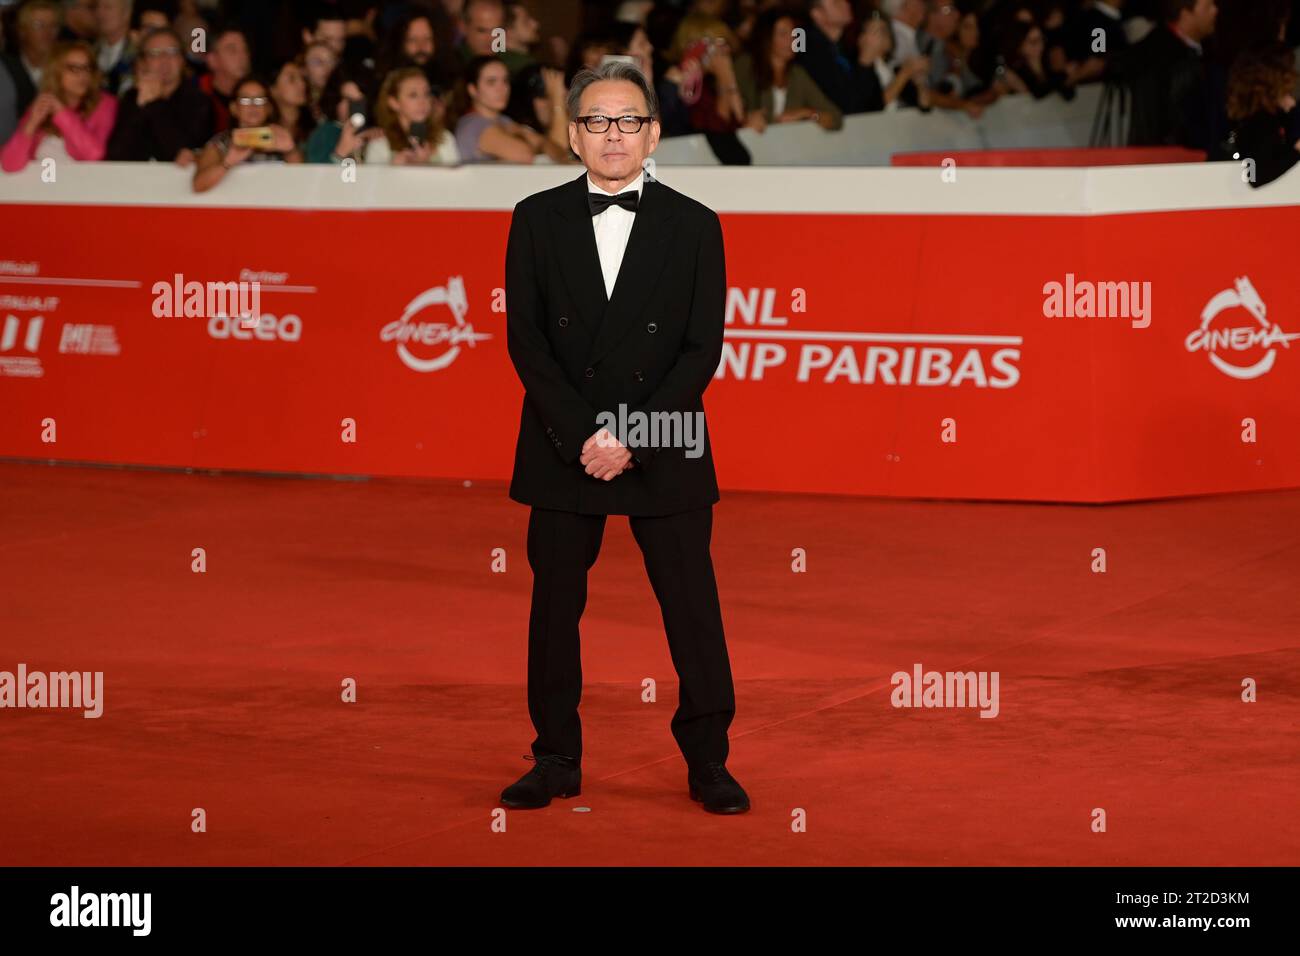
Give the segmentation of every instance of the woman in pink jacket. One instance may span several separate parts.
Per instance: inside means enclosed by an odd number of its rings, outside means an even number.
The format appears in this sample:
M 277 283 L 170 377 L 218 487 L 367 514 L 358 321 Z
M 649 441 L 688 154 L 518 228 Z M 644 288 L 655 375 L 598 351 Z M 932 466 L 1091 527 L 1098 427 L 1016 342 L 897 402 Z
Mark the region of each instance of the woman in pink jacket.
M 95 57 L 87 44 L 78 41 L 61 45 L 52 53 L 42 76 L 41 90 L 21 120 L 15 132 L 0 152 L 0 166 L 9 173 L 21 170 L 33 159 L 96 161 L 103 159 L 116 116 L 117 103 L 114 97 L 100 89 L 100 75 Z

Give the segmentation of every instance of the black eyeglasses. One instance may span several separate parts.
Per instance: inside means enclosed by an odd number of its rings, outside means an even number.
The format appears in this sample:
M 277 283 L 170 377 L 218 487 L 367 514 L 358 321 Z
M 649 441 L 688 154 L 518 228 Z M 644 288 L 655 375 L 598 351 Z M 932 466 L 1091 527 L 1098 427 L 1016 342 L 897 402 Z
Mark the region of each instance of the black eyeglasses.
M 646 116 L 625 115 L 617 118 L 616 122 L 620 131 L 624 133 L 631 134 L 639 132 L 644 124 L 653 120 L 653 116 Z M 606 132 L 614 118 L 597 114 L 577 118 L 582 123 L 588 132 L 601 133 Z

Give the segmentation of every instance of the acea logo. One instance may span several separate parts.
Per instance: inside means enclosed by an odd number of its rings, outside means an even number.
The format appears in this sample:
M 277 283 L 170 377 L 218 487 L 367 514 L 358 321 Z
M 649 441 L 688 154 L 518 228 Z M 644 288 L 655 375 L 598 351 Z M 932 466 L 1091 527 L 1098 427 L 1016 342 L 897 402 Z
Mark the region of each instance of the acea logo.
M 1187 336 L 1185 344 L 1189 352 L 1205 351 L 1212 365 L 1226 375 L 1241 380 L 1250 380 L 1268 373 L 1276 362 L 1278 345 L 1289 350 L 1290 342 L 1300 337 L 1300 333 L 1287 333 L 1267 319 L 1267 307 L 1247 276 L 1235 279 L 1235 288 L 1221 291 L 1208 302 L 1202 313 L 1200 327 Z M 1256 358 L 1260 349 L 1264 353 Z
M 471 323 L 467 321 L 468 303 L 462 276 L 450 276 L 446 285 L 427 289 L 410 301 L 399 319 L 384 326 L 381 332 L 381 341 L 395 342 L 398 356 L 407 367 L 418 372 L 430 372 L 445 369 L 459 356 L 463 345 L 473 346 L 476 342 L 491 339 L 490 333 L 476 333 Z

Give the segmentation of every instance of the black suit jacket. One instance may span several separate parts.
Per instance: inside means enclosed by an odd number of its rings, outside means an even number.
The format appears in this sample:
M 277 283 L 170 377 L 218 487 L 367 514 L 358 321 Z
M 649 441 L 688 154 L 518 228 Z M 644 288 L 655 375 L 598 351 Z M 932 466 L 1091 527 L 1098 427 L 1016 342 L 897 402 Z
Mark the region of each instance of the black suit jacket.
M 834 42 L 813 23 L 807 30 L 806 49 L 798 55 L 798 61 L 817 85 L 837 106 L 846 115 L 883 109 L 883 98 L 876 107 L 872 89 L 879 91 L 879 82 L 873 69 L 861 66 L 857 61 L 856 50 L 852 57 L 844 54 L 840 45 Z
M 1112 64 L 1120 80 L 1129 84 L 1132 96 L 1132 106 L 1129 145 L 1174 145 L 1205 150 L 1215 159 L 1218 149 L 1213 130 L 1213 108 L 1209 92 L 1204 58 L 1180 39 L 1167 26 L 1158 24 L 1142 42 L 1126 51 L 1122 59 Z
M 119 99 L 116 122 L 107 146 L 107 159 L 117 161 L 154 161 L 171 162 L 182 149 L 200 150 L 213 134 L 212 108 L 208 98 L 187 80 L 183 80 L 175 92 L 167 99 L 153 101 L 142 107 L 138 104 L 138 88 L 131 89 Z
M 718 367 L 722 351 L 726 281 L 722 230 L 717 214 L 702 204 L 647 176 L 611 299 L 607 299 L 588 204 L 587 171 L 565 184 L 527 197 L 514 207 L 506 255 L 507 350 L 525 389 L 510 494 L 511 499 L 538 507 L 587 514 L 663 515 L 711 505 L 719 499 L 707 428 L 702 429 L 702 456 L 689 458 L 685 447 L 631 447 L 637 459 L 633 466 L 608 482 L 588 476 L 579 459 L 583 443 L 599 430 L 601 412 L 674 412 L 703 414 L 702 395 Z
M 0 67 L 6 70 L 10 74 L 15 88 L 16 98 L 15 102 L 16 120 L 20 122 L 24 114 L 35 98 L 37 91 L 18 56 L 0 53 Z

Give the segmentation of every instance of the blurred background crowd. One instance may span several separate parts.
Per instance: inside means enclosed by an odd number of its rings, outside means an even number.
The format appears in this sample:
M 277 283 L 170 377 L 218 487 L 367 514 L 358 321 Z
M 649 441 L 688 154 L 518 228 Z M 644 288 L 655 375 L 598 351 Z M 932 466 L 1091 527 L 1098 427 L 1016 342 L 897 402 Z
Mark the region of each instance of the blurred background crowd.
M 566 92 L 575 72 L 609 57 L 629 58 L 653 81 L 663 137 L 703 134 L 719 161 L 743 165 L 750 159 L 737 131 L 787 123 L 814 124 L 834 136 L 849 115 L 894 110 L 961 111 L 976 119 L 1001 97 L 1072 98 L 1082 85 L 1100 83 L 1122 93 L 1127 145 L 1185 145 L 1218 160 L 1247 151 L 1278 176 L 1296 162 L 1300 141 L 1295 98 L 1300 0 L 682 0 L 520 0 L 336 0 L 327 3 L 268 0 L 0 0 L 0 157 L 7 172 L 41 159 L 159 161 L 194 167 L 196 189 L 210 188 L 239 163 L 274 162 L 422 164 L 574 162 L 567 136 Z

